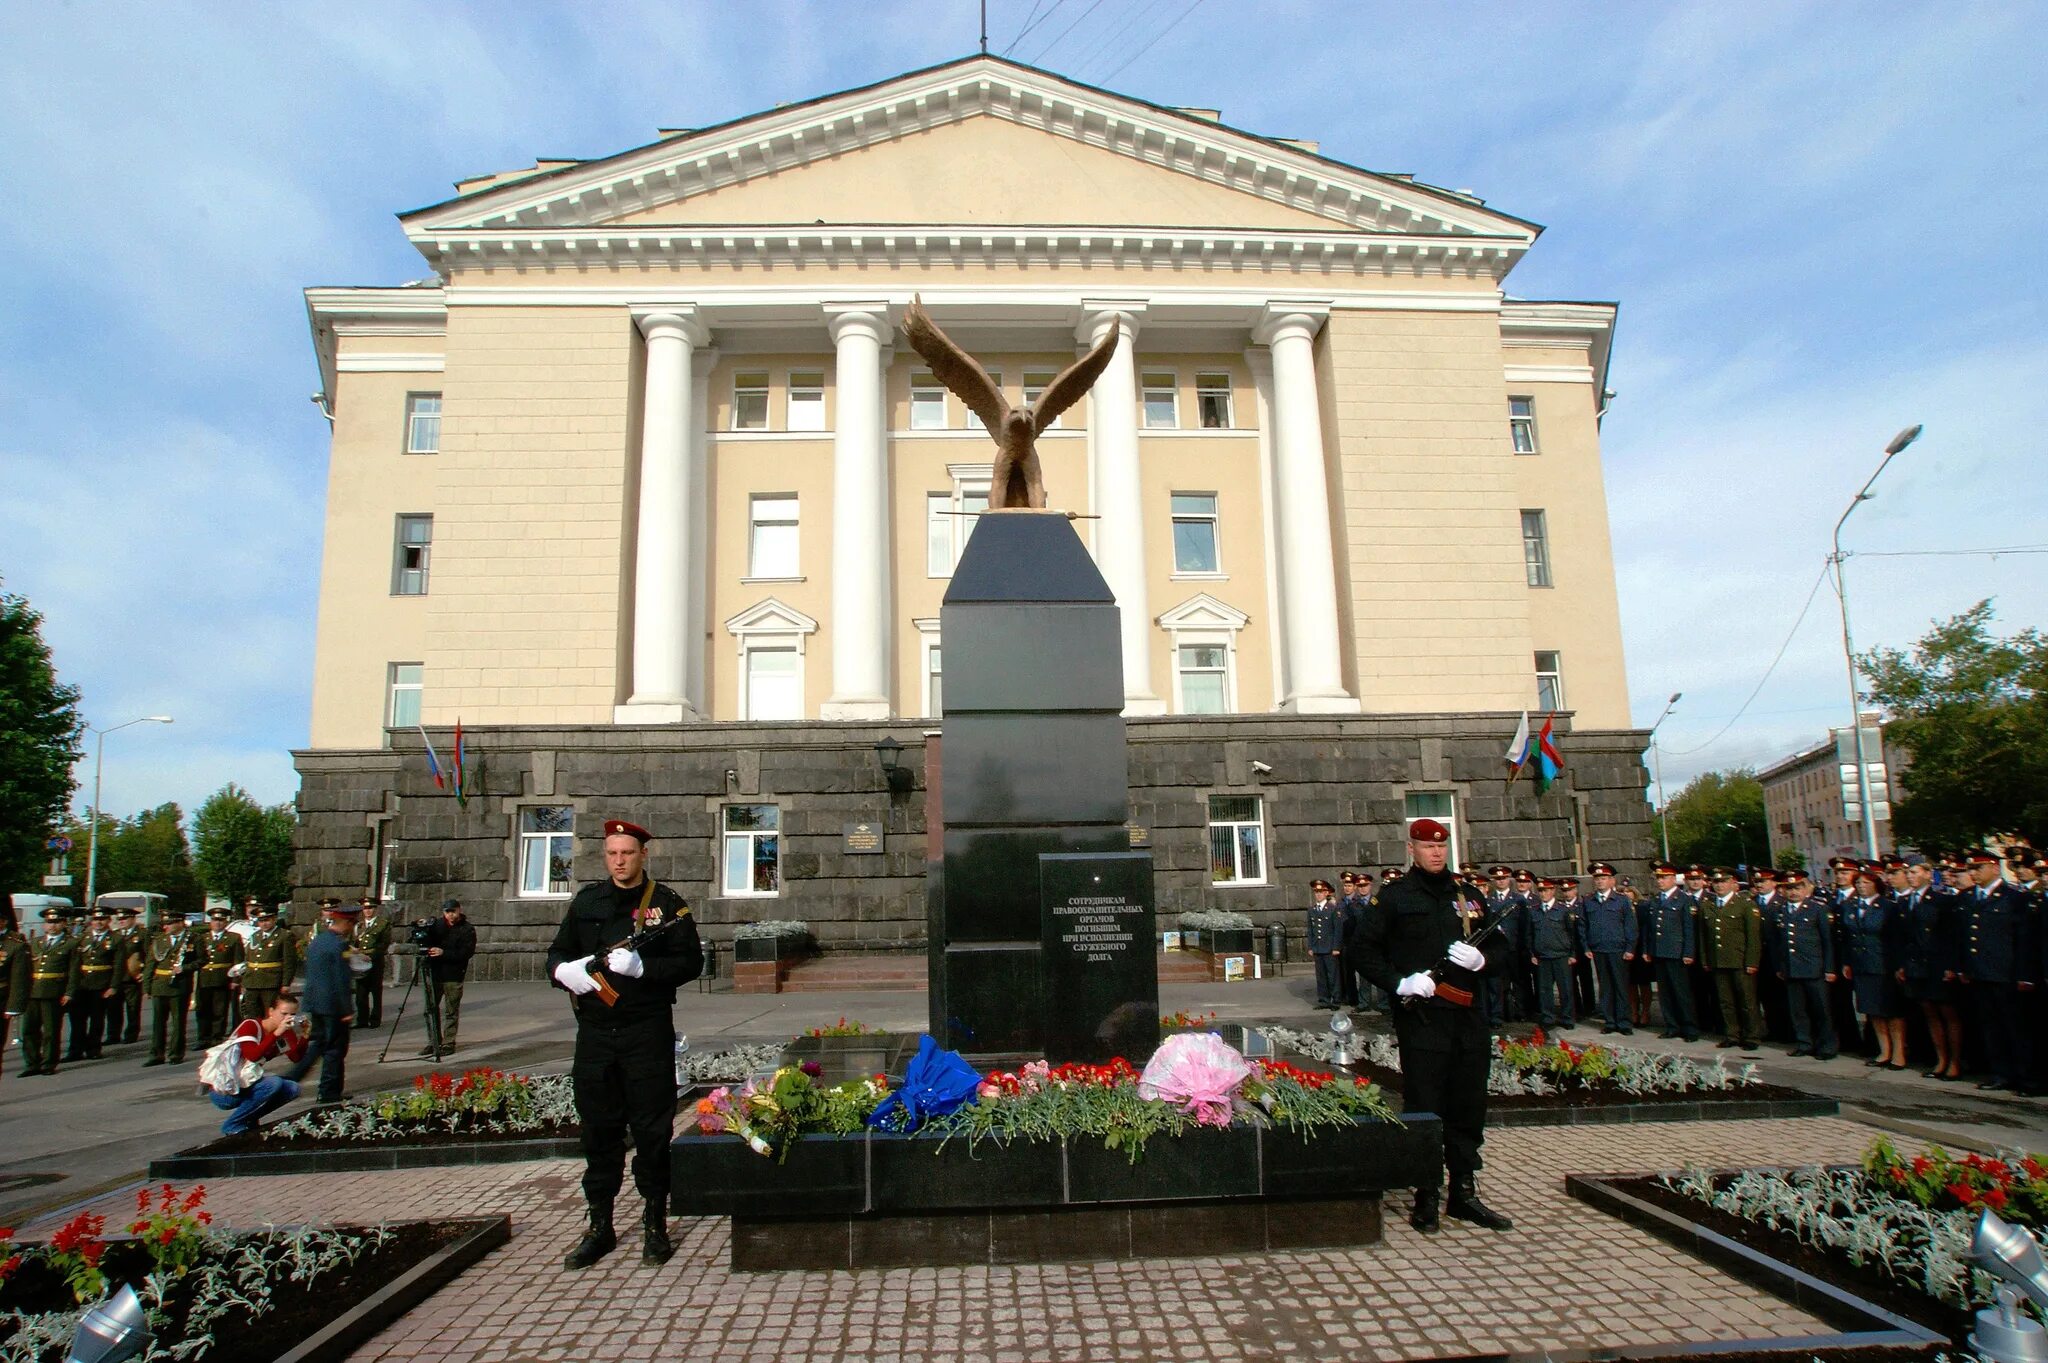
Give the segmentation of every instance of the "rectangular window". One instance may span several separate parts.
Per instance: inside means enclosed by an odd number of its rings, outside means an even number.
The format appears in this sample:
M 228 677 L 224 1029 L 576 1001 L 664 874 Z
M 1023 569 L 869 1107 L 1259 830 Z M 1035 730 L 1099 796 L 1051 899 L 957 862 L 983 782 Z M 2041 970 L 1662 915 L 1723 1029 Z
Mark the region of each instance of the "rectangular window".
M 1176 380 L 1172 372 L 1147 372 L 1142 377 L 1141 384 L 1144 427 L 1148 429 L 1171 429 L 1178 428 Z
M 1510 397 L 1510 419 L 1512 446 L 1515 454 L 1534 454 L 1538 452 L 1535 423 L 1533 397 Z
M 1215 574 L 1219 572 L 1219 558 L 1217 544 L 1217 496 L 1212 493 L 1174 493 L 1170 497 L 1175 573 Z
M 519 815 L 519 894 L 523 897 L 552 897 L 570 895 L 574 838 L 574 809 L 570 806 L 530 806 L 521 808 Z
M 786 494 L 756 494 L 750 500 L 749 579 L 781 579 L 798 577 L 799 572 L 799 542 L 798 497 Z
M 1208 825 L 1211 861 L 1211 879 L 1213 885 L 1247 885 L 1265 883 L 1264 866 L 1262 796 L 1217 796 L 1213 795 L 1208 798 Z
M 432 514 L 401 514 L 396 519 L 396 525 L 392 595 L 424 595 L 427 591 L 433 520 Z
M 1546 517 L 1544 511 L 1524 509 L 1521 513 L 1521 521 L 1527 582 L 1530 587 L 1549 587 L 1553 585 L 1547 545 Z
M 1227 648 L 1220 644 L 1189 644 L 1178 647 L 1177 656 L 1183 714 L 1221 714 L 1228 712 L 1227 683 Z
M 1450 852 L 1448 864 L 1455 867 L 1462 864 L 1460 829 L 1455 817 L 1455 798 L 1450 792 L 1410 792 L 1405 797 L 1405 827 L 1422 818 L 1434 819 L 1450 830 Z
M 746 650 L 746 718 L 754 721 L 797 720 L 803 717 L 802 679 L 798 653 L 794 647 L 755 647 Z
M 824 394 L 824 374 L 817 371 L 790 373 L 787 400 L 787 431 L 822 431 L 826 429 Z
M 1232 429 L 1232 391 L 1230 375 L 1225 374 L 1197 374 L 1196 380 L 1199 425 L 1204 429 Z
M 423 684 L 423 663 L 391 663 L 388 669 L 388 698 L 386 724 L 387 728 L 400 730 L 416 728 L 421 722 L 421 704 Z
M 980 416 L 963 405 L 966 428 L 972 430 L 986 430 L 985 425 Z M 999 372 L 990 371 L 990 378 L 997 391 L 1001 389 L 1003 381 L 1003 375 Z
M 736 431 L 768 429 L 769 391 L 769 375 L 765 372 L 747 372 L 734 374 L 732 418 L 731 428 Z
M 774 805 L 726 805 L 722 812 L 722 892 L 728 896 L 773 896 L 779 894 L 780 880 L 779 808 Z
M 946 428 L 946 388 L 930 373 L 912 376 L 910 395 L 910 430 L 942 430 Z
M 1023 378 L 1022 399 L 1026 410 L 1035 404 L 1057 375 L 1051 371 L 1025 371 Z M 1055 418 L 1045 429 L 1058 429 L 1060 425 L 1060 418 Z
M 939 641 L 931 640 L 924 647 L 924 685 L 925 717 L 938 718 L 943 715 L 942 651 Z
M 442 395 L 438 393 L 409 394 L 406 401 L 406 440 L 405 453 L 410 454 L 433 454 L 439 451 Z
M 960 485 L 954 493 L 934 492 L 927 495 L 927 577 L 943 578 L 951 576 L 982 513 L 987 509 L 990 493 L 986 485 Z
M 1534 655 L 1537 686 L 1538 706 L 1545 711 L 1560 711 L 1565 708 L 1564 691 L 1561 678 L 1560 655 L 1554 651 L 1537 651 Z

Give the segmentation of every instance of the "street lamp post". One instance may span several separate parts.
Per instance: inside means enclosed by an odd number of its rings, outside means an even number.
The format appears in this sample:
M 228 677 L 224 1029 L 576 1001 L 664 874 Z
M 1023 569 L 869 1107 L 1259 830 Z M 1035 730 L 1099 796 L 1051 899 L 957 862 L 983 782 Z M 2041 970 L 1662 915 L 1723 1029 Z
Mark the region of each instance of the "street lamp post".
M 1737 833 L 1739 846 L 1741 850 L 1741 863 L 1744 868 L 1748 868 L 1750 864 L 1747 857 L 1746 833 L 1740 826 L 1732 822 L 1724 822 L 1723 826 Z
M 1665 806 L 1664 788 L 1661 775 L 1661 752 L 1656 739 L 1657 730 L 1672 711 L 1682 697 L 1682 692 L 1674 692 L 1670 696 L 1664 709 L 1650 731 L 1650 738 L 1657 785 L 1660 837 L 1663 858 L 1668 862 L 1669 858 L 1668 827 Z
M 105 735 L 141 723 L 173 723 L 172 717 L 161 715 L 140 717 L 105 729 L 95 728 L 91 730 L 96 736 L 96 746 L 94 790 L 90 816 L 88 867 L 85 907 L 88 911 L 94 906 L 96 895 L 96 864 Z
M 1857 669 L 1852 643 L 1841 537 L 1843 526 L 1860 504 L 1871 497 L 1871 488 L 1893 458 L 1920 437 L 1923 427 L 1917 424 L 1899 432 L 1885 448 L 1884 458 L 1839 518 L 1833 534 L 1833 551 L 1829 559 L 1834 567 L 1842 620 L 1842 628 L 1851 702 L 1851 715 L 1857 789 L 1866 847 L 1866 857 L 1875 860 L 1879 854 L 1873 806 L 1869 794 Z

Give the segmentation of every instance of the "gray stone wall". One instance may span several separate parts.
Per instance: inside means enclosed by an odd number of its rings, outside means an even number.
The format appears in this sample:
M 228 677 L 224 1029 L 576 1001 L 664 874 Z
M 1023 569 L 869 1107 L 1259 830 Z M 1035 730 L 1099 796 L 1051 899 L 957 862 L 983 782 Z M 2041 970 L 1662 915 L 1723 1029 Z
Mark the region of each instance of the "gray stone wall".
M 737 924 L 764 918 L 806 919 L 825 951 L 914 951 L 924 945 L 925 730 L 919 725 L 810 724 L 638 728 L 524 726 L 466 731 L 470 783 L 466 806 L 433 785 L 418 736 L 397 734 L 393 750 L 300 752 L 294 917 L 308 922 L 321 895 L 356 896 L 371 884 L 380 848 L 387 848 L 397 913 L 425 917 L 447 896 L 460 897 L 480 933 L 473 979 L 535 978 L 565 902 L 516 894 L 518 809 L 531 804 L 569 805 L 576 810 L 575 883 L 602 878 L 600 823 L 627 817 L 654 830 L 652 873 L 688 898 L 708 941 L 726 942 Z M 1462 859 L 1476 863 L 1506 861 L 1557 874 L 1605 859 L 1640 877 L 1654 851 L 1640 731 L 1560 732 L 1566 775 L 1541 798 L 1526 779 L 1508 789 L 1502 758 L 1516 715 L 1454 715 L 1350 717 L 1268 715 L 1130 720 L 1131 820 L 1155 853 L 1160 914 L 1208 906 L 1239 910 L 1299 937 L 1308 877 L 1402 863 L 1408 795 L 1446 791 L 1454 797 Z M 783 893 L 775 898 L 722 896 L 717 881 L 720 808 L 728 802 L 773 803 L 781 810 Z M 1265 824 L 1266 884 L 1214 887 L 1209 879 L 1208 795 L 1259 795 Z M 888 791 L 874 744 L 894 736 L 915 783 L 900 795 Z M 844 851 L 844 827 L 861 821 L 887 829 L 882 854 Z

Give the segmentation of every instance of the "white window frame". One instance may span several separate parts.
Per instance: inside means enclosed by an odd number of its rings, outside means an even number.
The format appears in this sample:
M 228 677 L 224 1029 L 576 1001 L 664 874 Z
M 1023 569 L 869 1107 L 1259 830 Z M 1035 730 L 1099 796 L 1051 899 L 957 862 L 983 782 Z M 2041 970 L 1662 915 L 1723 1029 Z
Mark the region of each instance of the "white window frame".
M 747 582 L 801 580 L 801 541 L 799 496 L 793 492 L 781 493 L 756 493 L 750 495 Z M 788 529 L 789 559 L 788 564 L 763 563 L 761 530 L 784 528 Z M 769 571 L 786 566 L 787 571 Z
M 423 596 L 428 593 L 431 563 L 433 517 L 431 513 L 397 513 L 394 525 L 394 551 L 391 596 Z M 423 524 L 426 532 L 424 540 L 407 539 L 408 525 Z M 406 567 L 408 549 L 418 549 L 418 564 L 416 568 Z M 416 574 L 416 584 L 409 581 L 408 574 Z
M 928 373 L 913 373 L 910 382 L 907 417 L 908 429 L 915 431 L 947 430 L 947 390 L 939 379 Z
M 1413 824 L 1423 818 L 1432 818 L 1445 825 L 1450 832 L 1448 867 L 1455 868 L 1463 864 L 1461 845 L 1461 825 L 1458 816 L 1457 792 L 1451 790 L 1439 789 L 1403 790 L 1404 820 L 1404 840 Z M 1430 798 L 1441 797 L 1448 805 L 1448 812 L 1416 811 L 1411 803 L 1418 797 Z
M 405 409 L 405 455 L 433 455 L 439 453 L 442 417 L 442 392 L 416 392 L 407 394 Z M 422 440 L 422 434 L 430 428 L 431 440 Z M 432 404 L 430 411 L 425 408 L 428 403 Z
M 1029 410 L 1057 376 L 1057 370 L 1026 370 L 1023 374 L 1021 397 L 1025 409 Z M 1047 424 L 1044 429 L 1049 431 L 1059 429 L 1064 418 L 1063 413 Z
M 1180 649 L 1184 646 L 1222 646 L 1225 651 L 1225 713 L 1239 713 L 1237 678 L 1237 639 L 1250 617 L 1204 591 L 1158 616 L 1156 623 L 1169 635 L 1172 665 L 1172 713 L 1187 714 L 1180 662 Z
M 922 717 L 939 720 L 943 713 L 943 657 L 939 618 L 918 618 L 911 622 L 919 633 L 920 695 Z M 939 683 L 938 704 L 934 703 L 934 681 Z
M 785 430 L 792 432 L 824 432 L 827 428 L 825 398 L 825 377 L 823 371 L 791 371 L 788 376 L 785 404 L 786 420 Z
M 982 509 L 986 509 L 992 489 L 993 467 L 990 463 L 948 465 L 948 472 L 952 482 L 952 490 L 927 493 L 926 502 L 927 577 L 934 579 L 951 578 L 981 513 L 971 510 L 971 504 L 977 501 Z
M 1523 508 L 1520 513 L 1522 538 L 1527 585 L 1533 588 L 1550 588 L 1555 586 L 1548 543 L 1547 516 L 1543 509 Z
M 779 898 L 783 882 L 782 861 L 784 830 L 781 825 L 779 805 L 769 801 L 733 801 L 719 806 L 720 833 L 718 874 L 721 898 Z M 767 890 L 755 889 L 751 872 L 756 863 L 754 847 L 766 837 L 775 841 L 775 887 Z M 731 829 L 727 827 L 728 811 L 737 808 L 771 809 L 777 811 L 774 829 Z M 736 842 L 745 844 L 749 848 L 746 863 L 749 873 L 745 886 L 735 887 L 729 879 L 729 848 Z
M 980 416 L 963 403 L 962 405 L 964 430 L 985 431 L 986 427 Z M 1003 385 L 1003 375 L 996 371 L 990 371 L 989 376 L 994 388 L 1000 393 Z
M 736 691 L 738 718 L 744 721 L 753 718 L 749 713 L 750 652 L 763 649 L 794 650 L 796 657 L 796 683 L 798 697 L 805 696 L 805 663 L 806 639 L 819 628 L 816 620 L 770 596 L 727 620 L 724 627 L 737 639 Z
M 1153 370 L 1140 373 L 1140 412 L 1142 428 L 1149 430 L 1170 430 L 1179 428 L 1177 375 L 1173 371 Z M 1151 404 L 1162 395 L 1167 407 L 1166 420 L 1155 420 Z M 1163 385 L 1154 381 L 1165 379 Z
M 549 887 L 555 883 L 551 877 L 538 889 L 529 888 L 527 876 L 530 843 L 545 843 L 549 868 L 553 866 L 555 841 L 559 839 L 566 845 L 566 856 L 573 862 L 575 810 L 573 805 L 546 805 L 537 803 L 517 807 L 514 816 L 519 849 L 514 869 L 517 898 L 566 900 L 574 894 L 573 875 L 563 877 L 561 891 Z M 526 827 L 525 813 L 534 809 L 561 809 L 569 811 L 570 827 L 566 832 L 559 830 L 543 830 L 529 831 Z
M 1228 575 L 1222 570 L 1220 535 L 1220 495 L 1212 491 L 1172 490 L 1169 494 L 1169 535 L 1174 560 L 1171 577 L 1178 580 L 1224 580 Z M 1184 521 L 1191 523 L 1205 522 L 1209 525 L 1212 543 L 1213 569 L 1185 568 L 1179 561 L 1177 527 Z M 1180 510 L 1174 505 L 1177 498 L 1205 498 L 1209 500 L 1210 506 L 1207 513 Z
M 423 696 L 423 682 L 424 664 L 419 662 L 394 662 L 387 665 L 387 694 L 385 711 L 386 747 L 390 744 L 389 731 L 416 727 L 420 722 L 420 707 Z M 398 715 L 398 699 L 401 692 L 412 694 L 413 719 L 402 722 Z M 418 669 L 410 682 L 401 680 L 400 671 L 406 668 Z
M 770 428 L 769 418 L 772 390 L 772 376 L 766 371 L 749 370 L 734 373 L 732 383 L 731 431 L 764 431 Z M 758 402 L 758 415 L 746 410 Z
M 1561 652 L 1553 650 L 1537 650 L 1534 654 L 1537 688 L 1537 705 L 1546 711 L 1563 711 L 1566 707 L 1561 665 Z M 1544 700 L 1544 683 L 1546 678 L 1550 680 L 1552 695 L 1550 703 Z M 1546 659 L 1551 663 L 1547 670 L 1543 665 Z
M 1516 455 L 1532 455 L 1540 453 L 1538 441 L 1533 396 L 1513 395 L 1509 397 L 1511 446 Z
M 1235 711 L 1233 650 L 1227 638 L 1206 639 L 1186 636 L 1176 636 L 1173 646 L 1175 712 L 1186 714 L 1228 714 Z M 1187 679 L 1191 675 L 1216 675 L 1221 683 L 1221 709 L 1194 711 L 1187 701 Z M 1190 665 L 1186 656 L 1191 650 L 1214 649 L 1220 654 L 1221 663 L 1213 668 Z
M 1198 427 L 1202 429 L 1228 430 L 1235 429 L 1234 412 L 1234 387 L 1232 376 L 1227 373 L 1209 372 L 1198 372 L 1195 376 Z M 1212 424 L 1208 419 L 1208 399 L 1221 399 L 1221 422 Z
M 1264 823 L 1264 796 L 1256 793 L 1237 794 L 1218 792 L 1205 795 L 1206 849 L 1209 855 L 1210 886 L 1217 888 L 1235 888 L 1267 885 L 1270 878 L 1270 849 Z M 1231 840 L 1233 878 L 1215 879 L 1214 830 L 1227 827 L 1234 830 L 1255 829 L 1260 873 L 1255 877 L 1244 877 L 1243 872 L 1243 843 L 1238 833 L 1233 833 Z M 1220 799 L 1251 800 L 1255 813 L 1252 819 L 1217 819 L 1213 802 Z

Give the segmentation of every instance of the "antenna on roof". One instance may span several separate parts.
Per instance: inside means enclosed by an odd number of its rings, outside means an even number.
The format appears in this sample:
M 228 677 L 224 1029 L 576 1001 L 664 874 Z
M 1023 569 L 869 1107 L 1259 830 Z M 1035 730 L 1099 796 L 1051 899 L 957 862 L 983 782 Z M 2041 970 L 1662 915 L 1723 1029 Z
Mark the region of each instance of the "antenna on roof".
M 981 55 L 987 55 L 988 49 L 987 10 L 987 0 L 980 0 L 980 35 L 979 42 Z

